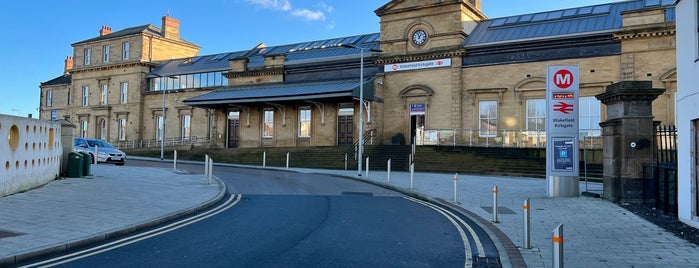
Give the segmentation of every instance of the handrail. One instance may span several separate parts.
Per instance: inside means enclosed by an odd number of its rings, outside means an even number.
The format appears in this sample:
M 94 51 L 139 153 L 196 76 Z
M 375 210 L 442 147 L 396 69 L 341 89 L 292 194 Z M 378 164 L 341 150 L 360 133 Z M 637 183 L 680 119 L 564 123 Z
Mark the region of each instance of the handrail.
M 371 144 L 373 144 L 373 140 L 375 130 L 377 129 L 375 128 L 368 130 L 364 132 L 364 135 L 362 135 L 363 145 L 367 143 L 367 141 L 371 140 Z M 359 143 L 360 139 L 358 137 L 357 140 L 344 152 L 348 155 L 352 155 L 356 153 L 357 153 Z
M 541 148 L 546 146 L 546 134 L 545 130 L 507 129 L 427 129 L 421 128 L 416 131 L 416 137 L 415 142 L 418 146 L 423 145 L 485 147 L 507 147 L 530 148 Z M 598 149 L 602 147 L 602 142 L 601 129 L 579 129 L 579 136 L 580 148 Z

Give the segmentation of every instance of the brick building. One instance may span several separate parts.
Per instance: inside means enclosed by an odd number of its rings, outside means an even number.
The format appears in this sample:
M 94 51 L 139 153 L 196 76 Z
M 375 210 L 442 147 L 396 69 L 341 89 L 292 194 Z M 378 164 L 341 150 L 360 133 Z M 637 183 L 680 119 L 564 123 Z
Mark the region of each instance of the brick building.
M 197 56 L 198 46 L 167 34 L 172 18 L 164 18 L 163 30 L 150 26 L 134 27 L 73 44 L 75 66 L 67 69 L 67 74 L 42 84 L 41 118 L 65 118 L 79 126 L 79 134 L 123 142 L 129 146 L 147 146 L 160 140 L 164 121 L 166 138 L 176 142 L 203 140 L 219 147 L 258 147 L 331 146 L 351 144 L 358 139 L 359 108 L 365 108 L 364 129 L 373 134 L 373 143 L 388 144 L 399 134 L 419 144 L 453 143 L 492 146 L 542 146 L 545 124 L 545 71 L 547 65 L 578 65 L 580 69 L 580 135 L 599 137 L 599 122 L 603 121 L 604 108 L 594 96 L 604 91 L 605 86 L 623 80 L 651 80 L 654 87 L 666 89 L 666 93 L 654 102 L 654 116 L 664 124 L 674 124 L 676 80 L 674 8 L 669 0 L 638 0 L 489 19 L 481 11 L 480 0 L 420 1 L 393 0 L 374 11 L 380 18 L 380 32 L 361 35 L 275 46 L 259 45 L 248 50 Z M 129 87 L 127 103 L 118 103 L 120 86 L 125 81 Z M 123 42 L 128 42 L 135 57 L 122 63 Z M 110 62 L 101 62 L 105 45 L 118 48 L 110 51 Z M 83 64 L 87 47 L 94 53 L 89 66 Z M 91 89 L 86 107 L 82 105 L 83 87 Z M 107 106 L 101 103 L 102 86 L 107 84 Z M 359 88 L 364 88 L 364 103 L 359 103 Z M 360 81 L 360 62 L 363 58 L 364 81 Z M 71 99 L 66 105 L 52 100 Z

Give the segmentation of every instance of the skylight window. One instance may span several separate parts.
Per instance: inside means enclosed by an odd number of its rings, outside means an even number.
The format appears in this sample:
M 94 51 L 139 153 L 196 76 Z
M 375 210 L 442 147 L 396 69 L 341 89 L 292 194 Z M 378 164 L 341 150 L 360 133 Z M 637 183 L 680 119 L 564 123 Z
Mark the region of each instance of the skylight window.
M 219 61 L 229 55 L 231 53 L 224 53 L 222 54 L 218 54 L 213 57 L 208 61 L 212 62 L 215 61 Z
M 610 11 L 610 5 L 604 5 L 600 6 L 595 6 L 593 10 L 593 14 L 595 14 L 606 13 Z
M 506 19 L 504 18 L 499 18 L 501 19 L 497 19 L 490 25 L 493 26 L 499 26 L 504 25 L 504 24 L 506 21 Z
M 182 65 L 192 64 L 196 62 L 202 58 L 202 56 L 198 56 L 194 57 L 187 59 L 183 62 L 182 61 Z
M 546 18 L 547 20 L 551 20 L 558 19 L 562 17 L 563 12 L 559 11 L 553 11 L 555 12 L 550 12 L 548 13 Z
M 563 16 L 565 17 L 572 16 L 576 15 L 577 11 L 577 9 L 571 9 L 564 11 Z
M 579 15 L 583 15 L 592 13 L 592 7 L 582 7 L 584 8 L 580 8 L 578 13 Z

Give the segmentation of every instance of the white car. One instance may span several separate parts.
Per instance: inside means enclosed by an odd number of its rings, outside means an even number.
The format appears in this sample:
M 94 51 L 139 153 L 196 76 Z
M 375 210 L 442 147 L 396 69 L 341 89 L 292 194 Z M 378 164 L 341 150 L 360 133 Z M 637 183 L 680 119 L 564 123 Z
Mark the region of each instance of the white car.
M 98 163 L 113 163 L 120 166 L 125 164 L 126 154 L 123 152 L 115 148 L 113 145 L 106 141 L 97 139 L 83 138 L 74 138 L 74 151 L 77 151 L 89 153 L 94 160 L 95 156 L 95 145 L 97 148 L 97 153 L 98 151 L 97 160 Z

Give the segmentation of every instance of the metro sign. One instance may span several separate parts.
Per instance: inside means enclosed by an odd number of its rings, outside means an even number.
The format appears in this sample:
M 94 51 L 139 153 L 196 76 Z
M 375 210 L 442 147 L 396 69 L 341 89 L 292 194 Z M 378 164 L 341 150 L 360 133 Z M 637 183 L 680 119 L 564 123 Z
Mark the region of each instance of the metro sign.
M 546 85 L 547 107 L 546 121 L 547 137 L 551 135 L 553 136 L 562 135 L 569 137 L 578 137 L 579 115 L 578 107 L 579 85 L 579 70 L 578 66 L 548 66 L 547 71 Z
M 569 70 L 565 69 L 561 69 L 554 73 L 552 82 L 559 88 L 562 89 L 566 89 L 570 87 L 573 83 L 575 78 L 574 77 L 574 76 Z

